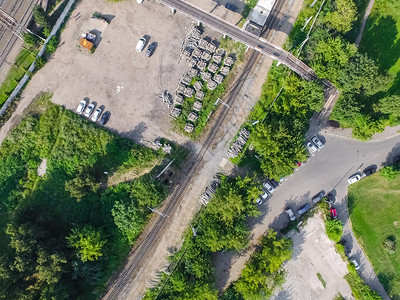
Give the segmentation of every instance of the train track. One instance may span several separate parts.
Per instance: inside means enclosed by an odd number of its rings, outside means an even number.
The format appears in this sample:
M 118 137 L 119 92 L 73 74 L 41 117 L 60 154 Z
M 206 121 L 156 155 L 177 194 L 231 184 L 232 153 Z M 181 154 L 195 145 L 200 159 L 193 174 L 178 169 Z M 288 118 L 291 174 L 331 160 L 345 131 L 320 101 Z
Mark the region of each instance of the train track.
M 179 179 L 180 183 L 171 196 L 163 212 L 165 215 L 172 215 L 181 202 L 182 198 L 195 174 L 203 162 L 204 156 L 213 143 L 218 132 L 227 117 L 229 110 L 228 106 L 222 106 L 216 120 L 212 126 L 208 131 L 208 135 L 205 140 L 202 147 L 197 155 L 192 154 L 183 167 Z M 170 219 L 159 216 L 153 227 L 146 237 L 131 252 L 134 256 L 127 266 L 119 275 L 103 298 L 109 300 L 117 299 L 132 280 L 135 273 L 141 266 L 153 246 L 162 232 L 162 227 L 164 229 Z M 231 89 L 228 91 L 225 103 L 231 106 L 238 96 L 244 84 L 246 78 L 252 70 L 257 59 L 260 54 L 259 52 L 252 50 L 250 56 L 246 62 L 243 70 L 240 75 L 235 81 Z
M 25 1 L 15 1 L 15 2 L 11 9 L 9 13 L 9 15 L 15 18 L 19 21 L 18 22 L 24 26 L 28 23 L 31 18 L 33 14 L 33 11 L 32 6 L 38 3 L 36 2 L 38 1 L 31 1 L 29 5 L 23 14 L 21 18 L 16 18 L 16 16 L 20 9 L 22 5 Z M 13 48 L 17 40 L 17 38 L 13 35 L 11 35 L 11 37 L 3 48 L 3 49 L 0 54 L 1 61 L 0 62 L 0 69 L 4 64 L 8 56 Z M 2 30 L 0 37 L 0 41 L 4 36 L 7 30 L 3 26 L 3 32 Z M 18 6 L 17 8 L 17 4 L 19 4 Z

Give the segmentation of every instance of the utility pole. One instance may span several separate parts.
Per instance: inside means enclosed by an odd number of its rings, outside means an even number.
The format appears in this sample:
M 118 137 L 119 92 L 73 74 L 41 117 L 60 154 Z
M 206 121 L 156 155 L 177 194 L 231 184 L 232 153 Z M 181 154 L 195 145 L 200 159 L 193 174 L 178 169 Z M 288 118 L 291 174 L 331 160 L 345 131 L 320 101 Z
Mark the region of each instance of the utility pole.
M 165 214 L 157 210 L 157 208 L 152 208 L 148 206 L 146 207 L 149 208 L 151 211 L 156 213 L 165 218 L 167 218 L 169 217 Z
M 22 40 L 23 40 L 23 35 L 28 32 L 27 31 L 23 26 L 19 24 L 15 18 L 11 16 L 3 10 L 0 7 L 0 24 L 10 31 L 18 38 Z

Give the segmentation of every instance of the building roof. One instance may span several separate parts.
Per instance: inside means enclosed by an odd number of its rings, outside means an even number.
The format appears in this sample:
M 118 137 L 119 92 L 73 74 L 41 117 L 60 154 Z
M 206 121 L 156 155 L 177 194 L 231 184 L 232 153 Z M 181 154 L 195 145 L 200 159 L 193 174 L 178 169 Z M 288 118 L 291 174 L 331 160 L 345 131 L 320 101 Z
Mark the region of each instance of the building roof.
M 277 0 L 259 0 L 257 4 L 257 6 L 261 7 L 267 10 L 271 11 L 276 1 Z
M 257 24 L 261 26 L 264 26 L 273 7 L 276 1 L 277 0 L 259 0 L 257 4 L 252 10 L 248 18 L 248 20 Z
M 90 51 L 93 47 L 93 43 L 92 43 L 86 39 L 84 38 L 80 38 L 79 43 L 82 46 Z

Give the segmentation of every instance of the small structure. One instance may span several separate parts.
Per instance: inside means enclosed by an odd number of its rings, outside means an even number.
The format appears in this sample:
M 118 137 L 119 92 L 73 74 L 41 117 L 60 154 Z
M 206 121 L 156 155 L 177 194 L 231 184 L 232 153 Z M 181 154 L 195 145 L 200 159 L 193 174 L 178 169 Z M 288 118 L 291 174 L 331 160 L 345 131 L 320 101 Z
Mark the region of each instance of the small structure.
M 202 103 L 198 101 L 196 101 L 193 106 L 193 110 L 198 111 L 200 111 L 202 107 Z
M 185 129 L 185 132 L 189 133 L 193 132 L 194 128 L 194 125 L 189 123 L 188 122 L 185 126 L 184 131 Z
M 190 76 L 186 75 L 185 75 L 181 78 L 180 82 L 186 85 L 189 85 L 191 81 L 192 78 Z
M 219 68 L 218 64 L 217 64 L 213 62 L 208 68 L 208 69 L 211 73 L 215 73 L 217 72 Z
M 259 0 L 257 4 L 251 11 L 247 19 L 249 20 L 249 21 L 245 29 L 247 31 L 257 36 L 260 36 L 267 22 L 267 20 L 269 16 L 276 1 L 277 0 Z
M 195 94 L 195 98 L 201 101 L 202 100 L 203 100 L 205 95 L 204 92 L 200 91 L 199 91 Z
M 216 74 L 213 79 L 216 83 L 221 84 L 224 79 L 224 76 L 221 74 Z
M 199 60 L 197 63 L 197 67 L 201 70 L 204 70 L 206 68 L 207 64 L 207 62 L 203 60 Z
M 192 78 L 195 76 L 197 76 L 199 72 L 199 70 L 195 68 L 192 68 L 188 71 L 187 75 L 191 77 Z
M 191 67 L 195 67 L 197 65 L 198 61 L 198 59 L 194 57 L 190 57 L 190 59 L 188 61 L 188 65 Z
M 223 76 L 227 76 L 228 72 L 229 74 L 230 68 L 227 66 L 223 66 L 220 70 L 220 74 L 225 75 Z
M 239 135 L 235 141 L 231 146 L 227 154 L 228 158 L 234 158 L 238 156 L 242 151 L 248 140 L 250 136 L 250 131 L 245 128 L 242 128 L 239 133 Z
M 93 50 L 94 45 L 93 42 L 89 41 L 87 38 L 81 37 L 79 41 L 79 45 L 83 47 L 89 51 L 89 52 Z
M 200 40 L 198 44 L 198 47 L 201 49 L 207 49 L 207 48 L 209 44 L 204 38 Z
M 172 95 L 166 90 L 161 94 L 157 95 L 156 98 L 161 100 L 168 106 L 166 107 L 171 107 L 173 103 Z
M 212 56 L 210 52 L 206 51 L 204 51 L 201 56 L 201 59 L 207 61 L 209 61 L 210 60 Z
M 180 105 L 182 105 L 184 101 L 184 98 L 182 94 L 176 94 L 175 98 L 175 102 Z
M 198 117 L 197 113 L 193 112 L 191 112 L 188 117 L 188 120 L 194 123 L 198 118 Z
M 214 53 L 216 51 L 217 47 L 216 42 L 214 41 L 210 42 L 212 43 L 208 43 L 208 45 L 206 49 L 212 53 Z
M 209 72 L 201 72 L 201 77 L 205 82 L 209 82 L 207 81 L 211 80 L 212 76 L 213 75 Z
M 185 90 L 186 86 L 184 84 L 180 83 L 179 83 L 177 87 L 176 92 L 177 96 L 179 94 L 183 94 Z
M 174 108 L 173 108 L 170 114 L 171 117 L 174 118 L 178 117 L 181 113 L 182 110 L 176 107 Z
M 198 48 L 196 48 L 192 53 L 192 57 L 200 58 L 202 54 L 202 50 Z
M 223 56 L 219 54 L 215 53 L 217 54 L 214 54 L 212 58 L 214 62 L 218 63 L 219 64 L 221 63 Z
M 233 65 L 234 61 L 233 57 L 229 56 L 228 56 L 225 58 L 224 65 L 229 66 L 229 67 Z
M 209 90 L 213 90 L 217 87 L 217 83 L 215 81 L 211 80 L 210 80 L 207 85 L 207 87 Z
M 186 87 L 183 94 L 185 94 L 183 95 L 189 98 L 193 96 L 194 92 L 194 90 L 192 88 L 188 87 Z
M 201 82 L 200 81 L 196 81 L 193 86 L 196 91 L 201 91 L 201 90 L 203 86 Z

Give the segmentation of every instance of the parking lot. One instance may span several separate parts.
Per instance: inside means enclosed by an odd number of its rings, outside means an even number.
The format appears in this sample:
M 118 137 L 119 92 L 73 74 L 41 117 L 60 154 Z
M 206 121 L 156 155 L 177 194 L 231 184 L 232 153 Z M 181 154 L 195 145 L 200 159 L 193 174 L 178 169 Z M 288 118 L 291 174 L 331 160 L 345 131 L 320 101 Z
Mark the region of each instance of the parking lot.
M 182 143 L 187 139 L 170 130 L 170 109 L 156 96 L 167 90 L 173 95 L 179 80 L 190 68 L 180 57 L 181 45 L 185 36 L 186 28 L 194 21 L 178 13 L 171 16 L 171 10 L 155 1 L 145 1 L 142 5 L 132 1 L 113 3 L 105 1 L 88 0 L 80 2 L 72 14 L 71 18 L 61 36 L 61 43 L 54 56 L 37 75 L 30 85 L 37 85 L 36 90 L 48 89 L 54 92 L 53 101 L 75 111 L 80 100 L 86 97 L 100 105 L 104 105 L 106 111 L 112 113 L 106 126 L 124 136 L 140 141 L 141 139 L 152 140 L 162 136 Z M 93 54 L 83 48 L 78 47 L 78 39 L 88 31 L 95 31 L 100 37 L 97 48 Z M 144 36 L 148 39 L 145 50 L 139 53 L 135 49 L 138 39 Z M 110 25 L 91 18 L 93 12 L 99 12 L 111 20 Z M 154 54 L 149 58 L 144 56 L 148 45 L 155 42 L 156 46 Z M 218 39 L 220 34 L 206 30 L 205 34 Z
M 346 264 L 336 252 L 333 242 L 329 240 L 325 233 L 322 217 L 318 214 L 308 220 L 307 223 L 299 233 L 294 231 L 290 237 L 293 239 L 293 259 L 287 262 L 285 268 L 287 271 L 287 279 L 279 292 L 278 290 L 271 299 L 276 300 L 300 299 L 304 300 L 311 299 L 333 299 L 339 292 L 347 299 L 354 299 L 349 286 L 343 277 L 348 273 Z M 317 274 L 320 274 L 320 278 L 325 282 L 325 288 L 323 285 Z

